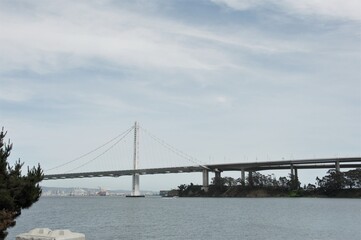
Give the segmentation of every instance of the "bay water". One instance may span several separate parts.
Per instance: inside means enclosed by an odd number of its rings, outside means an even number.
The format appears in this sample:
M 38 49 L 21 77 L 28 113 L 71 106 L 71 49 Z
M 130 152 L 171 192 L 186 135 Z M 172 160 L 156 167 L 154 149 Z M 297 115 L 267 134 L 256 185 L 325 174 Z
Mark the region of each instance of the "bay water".
M 361 199 L 296 198 L 166 198 L 156 197 L 136 198 L 114 197 L 107 196 L 105 197 L 43 197 L 29 209 L 23 211 L 20 217 L 18 217 L 16 226 L 10 229 L 7 239 L 15 239 L 16 235 L 26 232 L 34 228 L 44 227 L 52 229 L 69 229 L 74 232 L 80 232 L 85 234 L 87 240 L 154 239 L 227 239 L 254 240 L 258 239 L 277 240 L 285 239 L 306 240 L 361 240 Z

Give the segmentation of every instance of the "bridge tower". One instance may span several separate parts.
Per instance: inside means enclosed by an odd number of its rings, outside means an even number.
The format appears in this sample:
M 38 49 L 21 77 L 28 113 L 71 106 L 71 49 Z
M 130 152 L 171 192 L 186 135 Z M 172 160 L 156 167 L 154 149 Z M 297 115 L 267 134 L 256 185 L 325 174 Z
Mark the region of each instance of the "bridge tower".
M 134 143 L 133 162 L 133 169 L 136 170 L 138 169 L 139 153 L 139 138 L 138 134 L 139 130 L 139 126 L 137 122 L 135 122 L 134 127 Z M 132 180 L 132 191 L 131 195 L 127 195 L 126 197 L 144 197 L 144 195 L 141 195 L 139 189 L 139 173 L 133 173 Z

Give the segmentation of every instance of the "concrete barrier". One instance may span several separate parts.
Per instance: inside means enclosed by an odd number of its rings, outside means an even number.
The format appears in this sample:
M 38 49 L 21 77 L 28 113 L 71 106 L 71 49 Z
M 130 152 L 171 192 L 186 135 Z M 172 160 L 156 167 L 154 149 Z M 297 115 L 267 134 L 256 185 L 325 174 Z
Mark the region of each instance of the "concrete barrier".
M 52 231 L 51 229 L 47 228 L 37 228 L 32 230 L 27 233 L 20 234 L 16 236 L 16 240 L 85 240 L 85 235 L 81 233 L 76 233 L 66 229 L 54 230 Z

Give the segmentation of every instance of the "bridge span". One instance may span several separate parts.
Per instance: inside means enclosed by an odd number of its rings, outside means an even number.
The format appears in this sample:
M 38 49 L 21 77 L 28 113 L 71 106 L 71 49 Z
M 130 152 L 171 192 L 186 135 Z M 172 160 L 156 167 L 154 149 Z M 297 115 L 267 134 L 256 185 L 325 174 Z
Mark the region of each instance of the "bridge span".
M 44 176 L 44 180 L 72 179 L 79 178 L 108 177 L 132 176 L 136 175 L 165 174 L 201 172 L 203 173 L 203 188 L 207 191 L 209 184 L 209 172 L 214 172 L 216 177 L 221 177 L 221 172 L 230 171 L 241 171 L 241 180 L 245 182 L 245 172 L 248 172 L 250 178 L 252 176 L 252 172 L 267 170 L 280 170 L 289 169 L 292 176 L 298 177 L 298 169 L 330 169 L 335 168 L 337 172 L 342 168 L 361 168 L 361 157 L 347 157 L 345 158 L 328 158 L 310 159 L 288 160 L 268 161 L 232 163 L 190 166 L 162 168 L 136 169 L 112 171 L 69 173 L 46 175 Z
M 231 163 L 213 164 L 201 164 L 193 158 L 171 146 L 153 135 L 148 133 L 151 138 L 167 149 L 191 162 L 196 165 L 181 166 L 173 167 L 143 168 L 139 168 L 139 136 L 140 130 L 146 132 L 136 121 L 135 125 L 105 144 L 88 153 L 68 162 L 51 169 L 52 170 L 78 160 L 87 155 L 116 140 L 110 147 L 100 154 L 80 166 L 81 167 L 91 162 L 106 153 L 122 140 L 134 129 L 133 148 L 133 168 L 124 170 L 98 171 L 77 172 L 57 174 L 45 174 L 44 180 L 70 179 L 79 178 L 108 177 L 116 177 L 132 175 L 132 192 L 130 196 L 134 197 L 138 197 L 142 196 L 139 190 L 139 179 L 140 175 L 159 174 L 181 173 L 202 172 L 203 189 L 207 192 L 209 185 L 209 172 L 215 172 L 215 178 L 220 178 L 223 171 L 241 171 L 240 177 L 243 185 L 245 182 L 245 172 L 248 172 L 249 179 L 252 179 L 252 173 L 258 171 L 288 169 L 290 170 L 291 177 L 298 177 L 298 169 L 318 169 L 322 168 L 327 169 L 335 168 L 337 172 L 342 168 L 361 168 L 361 157 L 321 158 L 310 159 L 288 160 L 268 161 Z M 80 168 L 78 167 L 71 171 Z M 148 157 L 150 155 L 143 155 Z

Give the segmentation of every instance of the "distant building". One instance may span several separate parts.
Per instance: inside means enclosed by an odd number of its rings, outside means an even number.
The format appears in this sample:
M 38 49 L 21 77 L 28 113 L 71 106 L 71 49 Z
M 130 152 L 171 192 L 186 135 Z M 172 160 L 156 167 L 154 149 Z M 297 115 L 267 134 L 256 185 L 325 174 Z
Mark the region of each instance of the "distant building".
M 85 196 L 87 195 L 87 191 L 83 189 L 79 188 L 74 188 L 72 192 L 71 191 L 70 196 Z
M 99 186 L 99 190 L 96 195 L 101 196 L 108 196 L 109 195 L 108 191 L 100 187 Z

